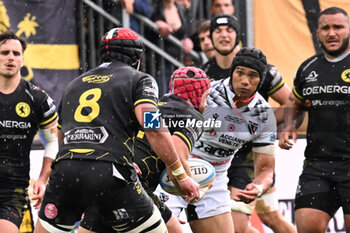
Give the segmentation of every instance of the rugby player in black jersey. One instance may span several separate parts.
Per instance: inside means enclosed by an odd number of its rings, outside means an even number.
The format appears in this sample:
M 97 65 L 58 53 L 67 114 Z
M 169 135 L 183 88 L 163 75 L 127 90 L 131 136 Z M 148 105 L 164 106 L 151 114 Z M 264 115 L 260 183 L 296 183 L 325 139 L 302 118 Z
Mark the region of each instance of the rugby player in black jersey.
M 194 67 L 181 67 L 172 74 L 169 85 L 169 93 L 160 98 L 158 103 L 162 118 L 167 125 L 180 158 L 185 165 L 189 154 L 192 150 L 194 143 L 200 138 L 204 128 L 196 126 L 196 121 L 203 121 L 203 118 L 199 111 L 201 106 L 201 112 L 204 108 L 206 97 L 209 94 L 210 82 L 205 73 L 201 69 Z M 144 132 L 139 130 L 135 144 L 135 153 L 134 160 L 142 172 L 140 179 L 143 186 L 155 202 L 160 209 L 164 220 L 166 223 L 169 232 L 182 232 L 181 227 L 177 219 L 165 205 L 153 193 L 157 187 L 161 173 L 165 170 L 165 165 L 151 148 L 150 144 L 144 136 Z M 187 173 L 191 174 L 187 165 Z
M 59 108 L 59 139 L 61 143 L 57 156 L 53 163 L 51 176 L 39 214 L 39 219 L 35 228 L 35 232 L 70 232 L 74 227 L 74 223 L 80 219 L 84 213 L 79 232 L 89 232 L 90 225 L 99 222 L 112 228 L 117 232 L 166 232 L 166 227 L 158 209 L 154 205 L 152 200 L 143 189 L 139 181 L 133 164 L 132 157 L 134 153 L 134 139 L 147 114 L 152 114 L 154 118 L 157 113 L 158 89 L 153 77 L 138 71 L 139 63 L 141 59 L 143 44 L 138 35 L 130 29 L 124 28 L 113 28 L 102 37 L 99 52 L 103 63 L 97 67 L 83 74 L 72 81 L 64 92 Z M 187 175 L 176 152 L 169 132 L 161 127 L 145 129 L 145 134 L 155 152 L 169 168 L 177 181 L 183 193 L 188 195 L 187 202 L 199 198 L 199 185 Z
M 240 30 L 239 23 L 236 18 L 229 15 L 219 15 L 211 20 L 210 31 L 211 38 L 216 52 L 214 57 L 210 59 L 202 68 L 212 80 L 218 80 L 229 77 L 231 64 L 239 48 L 238 43 L 240 36 Z M 252 157 L 252 145 L 249 143 L 241 148 L 236 154 L 231 163 L 231 166 L 228 172 L 229 181 L 228 186 L 233 200 L 237 192 L 245 188 L 247 184 L 251 183 L 254 172 L 254 163 Z M 278 209 L 278 198 L 274 185 L 267 193 L 262 195 L 258 200 L 256 204 L 256 209 L 259 216 L 265 225 L 269 226 L 276 233 L 296 233 L 295 228 L 288 222 L 285 219 Z M 276 68 L 272 65 L 268 63 L 268 71 L 259 92 L 266 100 L 270 97 L 281 106 L 274 111 L 278 125 L 283 122 L 283 108 L 288 98 L 290 91 Z M 248 205 L 244 203 L 238 203 L 233 201 L 231 213 L 235 223 L 235 232 L 258 232 L 248 224 L 248 216 L 254 208 L 254 203 Z
M 298 233 L 315 232 L 326 232 L 329 221 L 341 206 L 343 210 L 346 232 L 350 233 L 350 178 L 349 173 L 350 161 L 350 52 L 349 36 L 350 38 L 349 16 L 343 9 L 336 7 L 330 7 L 321 12 L 318 21 L 317 36 L 323 52 L 312 57 L 303 62 L 297 71 L 293 90 L 286 105 L 284 117 L 285 129 L 280 137 L 279 146 L 284 149 L 292 148 L 297 139 L 297 133 L 293 123 L 297 116 L 304 110 L 309 113 L 307 132 L 307 145 L 305 151 L 305 159 L 302 174 L 300 175 L 295 200 L 295 216 Z
M 52 161 L 55 157 L 58 150 L 57 129 L 57 116 L 56 109 L 51 98 L 42 90 L 21 78 L 20 69 L 22 67 L 24 58 L 23 54 L 26 48 L 26 42 L 17 36 L 13 32 L 9 31 L 0 34 L 0 232 L 14 233 L 19 231 L 19 227 L 22 221 L 24 210 L 28 208 L 28 195 L 27 188 L 29 184 L 29 178 L 30 160 L 29 156 L 33 139 L 38 129 L 40 129 L 47 142 L 45 149 L 42 168 L 39 177 L 33 186 L 34 197 L 31 200 L 36 201 L 34 207 L 39 208 L 43 198 L 47 181 L 51 170 L 50 166 Z
M 209 94 L 210 82 L 205 73 L 201 69 L 194 67 L 181 67 L 174 71 L 170 79 L 169 86 L 169 92 L 160 98 L 158 104 L 162 119 L 166 125 L 171 135 L 177 152 L 188 174 L 191 174 L 187 162 L 189 153 L 191 152 L 194 144 L 199 138 L 203 131 L 203 127 L 198 127 L 196 122 L 204 120 L 200 112 L 204 110 L 206 97 Z M 166 224 L 169 233 L 177 233 L 184 232 L 177 218 L 172 213 L 168 207 L 153 193 L 156 189 L 159 183 L 161 173 L 166 169 L 166 166 L 153 150 L 146 137 L 144 129 L 140 129 L 138 133 L 135 142 L 135 149 L 134 162 L 139 171 L 139 177 L 143 187 L 152 198 L 154 202 L 159 209 Z M 93 227 L 97 232 L 109 232 L 111 231 L 100 224 Z

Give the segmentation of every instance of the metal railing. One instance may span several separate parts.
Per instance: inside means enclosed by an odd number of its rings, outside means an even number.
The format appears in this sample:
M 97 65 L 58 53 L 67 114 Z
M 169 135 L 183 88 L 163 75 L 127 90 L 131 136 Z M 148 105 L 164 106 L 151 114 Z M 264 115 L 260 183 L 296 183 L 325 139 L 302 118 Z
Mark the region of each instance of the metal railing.
M 140 37 L 148 51 L 146 56 L 143 56 L 141 70 L 155 77 L 159 85 L 160 94 L 164 94 L 167 89 L 168 78 L 175 69 L 184 65 L 184 55 L 182 42 L 170 34 L 167 38 L 160 38 L 156 44 L 146 39 L 144 33 L 146 28 L 154 32 L 158 32 L 158 27 L 154 22 L 143 16 L 136 13 L 132 15 L 140 22 L 141 33 Z M 97 56 L 97 47 L 101 36 L 109 29 L 113 27 L 118 27 L 124 24 L 104 8 L 104 2 L 101 0 L 91 1 L 93 0 L 82 0 L 79 5 L 80 49 L 81 71 L 84 72 L 96 66 L 100 62 Z M 164 50 L 164 40 L 165 40 L 175 46 L 182 52 L 179 60 L 176 59 Z M 189 52 L 193 62 L 199 63 L 200 55 L 193 50 Z M 119 17 L 123 14 L 122 9 L 120 9 Z

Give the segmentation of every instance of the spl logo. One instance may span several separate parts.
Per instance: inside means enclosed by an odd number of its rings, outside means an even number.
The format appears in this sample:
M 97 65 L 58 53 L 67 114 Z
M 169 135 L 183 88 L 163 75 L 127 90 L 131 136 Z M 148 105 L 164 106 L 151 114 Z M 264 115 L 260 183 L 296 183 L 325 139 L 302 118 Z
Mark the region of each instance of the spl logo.
M 16 112 L 18 116 L 19 116 L 23 118 L 27 117 L 30 113 L 31 111 L 30 107 L 27 103 L 23 102 L 20 102 L 16 105 L 15 110 Z
M 350 69 L 347 69 L 343 71 L 341 75 L 342 80 L 348 83 L 350 82 Z

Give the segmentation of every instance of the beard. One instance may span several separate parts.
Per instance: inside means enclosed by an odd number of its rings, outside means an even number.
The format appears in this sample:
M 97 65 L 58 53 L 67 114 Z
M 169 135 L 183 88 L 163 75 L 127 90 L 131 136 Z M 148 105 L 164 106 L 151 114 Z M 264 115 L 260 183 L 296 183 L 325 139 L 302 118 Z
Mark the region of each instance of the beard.
M 324 52 L 333 57 L 337 57 L 341 54 L 348 48 L 349 42 L 349 36 L 345 38 L 344 38 L 342 42 L 342 44 L 339 49 L 332 51 L 328 50 L 324 44 L 325 43 L 320 42 L 321 47 L 324 51 Z

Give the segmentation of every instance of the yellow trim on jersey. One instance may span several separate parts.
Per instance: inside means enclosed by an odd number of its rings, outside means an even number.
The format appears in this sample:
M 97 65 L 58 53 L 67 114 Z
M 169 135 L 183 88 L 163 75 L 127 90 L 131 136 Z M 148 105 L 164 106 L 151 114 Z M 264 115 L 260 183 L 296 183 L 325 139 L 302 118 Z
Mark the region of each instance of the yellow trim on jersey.
M 279 88 L 283 86 L 285 82 L 284 81 L 283 79 L 276 87 L 266 93 L 269 95 L 270 95 L 277 91 Z
M 138 138 L 143 139 L 144 137 L 145 132 L 144 132 L 140 130 L 139 129 L 137 136 Z
M 28 44 L 27 48 L 24 55 L 26 63 L 32 68 L 41 69 L 68 70 L 79 69 L 80 65 L 78 45 L 74 44 Z
M 61 130 L 62 126 L 59 124 L 57 124 L 57 128 Z
M 295 88 L 293 88 L 293 92 L 296 97 L 301 100 L 303 100 L 303 97 L 298 93 L 297 92 Z
M 57 112 L 55 112 L 54 116 L 53 116 L 49 119 L 48 120 L 43 122 L 38 125 L 42 125 L 40 126 L 45 125 L 52 122 L 56 117 L 57 119 Z
M 69 149 L 70 152 L 77 153 L 81 153 L 81 154 L 94 152 L 96 150 L 92 149 Z
M 141 100 L 137 100 L 134 104 L 134 106 L 135 106 L 143 102 L 147 102 L 146 103 L 148 102 L 154 104 L 156 107 L 157 105 L 158 104 L 154 101 L 150 99 L 139 99 Z
M 180 132 L 177 131 L 172 134 L 175 135 L 176 135 L 183 139 L 187 144 L 188 147 L 190 152 L 192 151 L 192 147 L 190 142 L 188 138 L 183 134 Z

